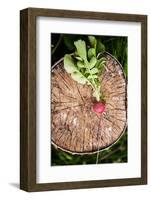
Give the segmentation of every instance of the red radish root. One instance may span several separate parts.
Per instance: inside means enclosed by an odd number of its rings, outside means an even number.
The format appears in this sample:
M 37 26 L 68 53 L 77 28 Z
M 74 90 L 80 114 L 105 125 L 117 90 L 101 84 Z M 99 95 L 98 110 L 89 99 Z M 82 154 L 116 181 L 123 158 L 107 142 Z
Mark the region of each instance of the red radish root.
M 92 108 L 94 112 L 99 113 L 103 113 L 105 109 L 105 104 L 101 102 L 97 102 L 96 104 L 95 102 Z

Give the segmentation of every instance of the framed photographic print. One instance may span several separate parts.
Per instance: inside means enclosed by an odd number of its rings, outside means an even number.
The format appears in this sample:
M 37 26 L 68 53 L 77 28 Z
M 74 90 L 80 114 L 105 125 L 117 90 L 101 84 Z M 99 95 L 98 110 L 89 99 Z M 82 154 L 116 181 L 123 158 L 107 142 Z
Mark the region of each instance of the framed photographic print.
M 20 120 L 20 188 L 26 191 L 37 191 L 71 189 L 116 186 L 147 184 L 147 16 L 143 15 L 110 13 L 60 10 L 33 8 L 27 8 L 20 12 Z

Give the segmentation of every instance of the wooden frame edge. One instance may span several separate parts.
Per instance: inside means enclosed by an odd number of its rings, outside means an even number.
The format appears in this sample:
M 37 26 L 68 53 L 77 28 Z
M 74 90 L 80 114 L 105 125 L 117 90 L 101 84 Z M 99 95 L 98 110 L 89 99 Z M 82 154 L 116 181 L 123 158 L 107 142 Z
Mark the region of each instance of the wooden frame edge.
M 20 11 L 20 189 L 30 192 L 38 191 L 57 190 L 88 188 L 109 187 L 132 185 L 142 185 L 147 184 L 147 80 L 147 16 L 145 15 L 124 14 L 114 13 L 105 13 L 95 12 L 63 10 L 48 9 L 34 8 L 28 8 Z M 92 180 L 88 181 L 68 182 L 64 183 L 51 183 L 37 184 L 36 181 L 36 16 L 57 17 L 64 17 L 75 18 L 88 19 L 121 21 L 136 22 L 141 22 L 141 35 L 142 33 L 141 41 L 141 45 L 142 49 L 145 49 L 141 52 L 142 64 L 141 62 L 142 69 L 142 73 L 141 77 L 142 81 L 141 86 L 141 91 L 143 91 L 141 97 L 142 101 L 141 118 L 142 127 L 141 125 L 141 178 L 116 179 L 108 180 L 100 180 L 96 181 Z
M 147 141 L 147 52 L 148 54 L 147 47 L 147 36 L 148 38 L 147 31 L 147 16 L 144 16 L 142 21 L 141 24 L 141 50 L 142 48 L 141 57 L 141 176 L 145 184 L 147 184 L 147 162 Z
M 36 28 L 35 23 L 35 19 L 30 10 L 31 9 L 25 9 L 20 12 L 20 188 L 26 191 L 30 191 L 34 186 L 36 182 L 36 148 L 35 150 L 36 144 L 36 62 L 35 64 L 36 56 L 35 52 L 36 48 L 36 41 L 35 34 Z
M 27 118 L 28 112 L 28 67 L 25 66 L 28 66 L 28 9 L 27 9 L 20 12 L 20 188 L 24 190 L 28 190 L 29 181 L 28 178 L 28 169 L 29 171 L 28 164 L 28 154 L 26 150 L 27 150 L 27 143 L 28 137 L 27 133 L 28 125 L 28 116 Z

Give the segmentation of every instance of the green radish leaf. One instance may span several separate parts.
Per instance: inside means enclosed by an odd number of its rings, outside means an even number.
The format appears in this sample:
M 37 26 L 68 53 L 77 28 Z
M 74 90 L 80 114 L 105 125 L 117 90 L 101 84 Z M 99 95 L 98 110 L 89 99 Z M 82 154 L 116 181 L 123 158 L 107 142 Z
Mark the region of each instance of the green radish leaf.
M 93 74 L 93 75 L 94 76 L 90 75 L 86 78 L 91 79 L 93 78 L 94 79 L 98 78 L 98 76 Z
M 85 66 L 83 62 L 81 61 L 77 61 L 77 67 L 81 69 L 81 68 L 85 68 Z
M 69 73 L 72 73 L 78 71 L 78 69 L 77 68 L 74 60 L 71 56 L 71 55 L 66 54 L 64 57 L 64 66 L 65 70 Z
M 74 43 L 74 44 L 76 47 L 78 55 L 86 62 L 87 62 L 87 58 L 86 45 L 85 41 L 79 40 L 75 42 Z
M 103 57 L 101 58 L 98 60 L 97 59 L 96 68 L 99 68 L 97 69 L 101 68 L 102 65 L 106 63 L 106 59 Z
M 88 50 L 88 55 L 89 61 L 93 56 L 96 57 L 96 52 L 95 48 L 91 48 L 89 49 Z
M 96 54 L 97 41 L 96 38 L 93 36 L 89 36 L 88 38 L 91 45 L 91 48 L 87 49 L 85 41 L 81 40 L 75 41 L 74 44 L 76 48 L 76 50 L 73 55 L 74 56 L 69 55 L 65 55 L 64 58 L 64 67 L 67 72 L 71 74 L 72 79 L 76 81 L 81 84 L 86 84 L 91 86 L 93 90 L 93 96 L 97 99 L 95 100 L 99 101 L 102 99 L 102 95 L 100 89 L 100 84 L 99 75 L 102 71 L 103 67 L 105 66 L 106 60 L 104 57 L 99 58 L 99 53 L 97 57 Z M 103 50 L 103 44 L 99 43 L 100 46 Z M 87 57 L 88 55 L 88 59 L 87 61 Z
M 105 47 L 103 43 L 99 40 L 97 40 L 97 44 L 96 49 L 97 54 L 101 52 L 104 52 L 105 51 Z
M 96 49 L 97 41 L 95 37 L 93 36 L 88 36 L 89 41 L 92 47 Z
M 81 57 L 75 56 L 76 59 L 80 61 L 84 61 L 83 60 Z
M 95 74 L 99 72 L 100 71 L 96 68 L 92 68 L 94 69 L 91 69 L 91 74 Z
M 89 69 L 92 69 L 95 65 L 97 62 L 97 61 L 96 57 L 92 57 L 89 63 Z
M 77 81 L 77 82 L 82 84 L 86 84 L 87 80 L 84 76 L 81 76 L 83 75 L 77 72 L 73 73 L 72 72 L 71 76 L 73 80 Z
M 100 71 L 98 72 L 101 73 L 105 67 L 105 65 L 104 64 L 100 64 L 98 68 L 96 68 Z

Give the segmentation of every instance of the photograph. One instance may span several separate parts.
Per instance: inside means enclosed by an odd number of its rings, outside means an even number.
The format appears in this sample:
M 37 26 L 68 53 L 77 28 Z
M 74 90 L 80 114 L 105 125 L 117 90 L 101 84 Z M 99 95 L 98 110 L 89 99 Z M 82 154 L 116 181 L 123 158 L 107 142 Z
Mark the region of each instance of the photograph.
M 127 163 L 128 159 L 128 134 L 127 111 L 127 95 L 128 73 L 128 36 L 94 35 L 67 34 L 61 33 L 50 33 L 50 60 L 51 64 L 50 69 L 50 80 L 51 89 L 50 93 L 51 109 L 50 107 L 51 119 L 50 148 L 51 160 L 50 165 L 55 166 L 93 164 L 118 163 Z
M 21 34 L 20 41 L 20 113 L 21 118 L 20 125 L 20 189 L 30 192 L 56 190 L 128 186 L 133 185 L 147 185 L 147 15 L 122 13 L 116 13 L 50 9 L 44 8 L 28 8 L 20 11 L 20 30 Z

